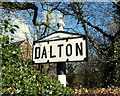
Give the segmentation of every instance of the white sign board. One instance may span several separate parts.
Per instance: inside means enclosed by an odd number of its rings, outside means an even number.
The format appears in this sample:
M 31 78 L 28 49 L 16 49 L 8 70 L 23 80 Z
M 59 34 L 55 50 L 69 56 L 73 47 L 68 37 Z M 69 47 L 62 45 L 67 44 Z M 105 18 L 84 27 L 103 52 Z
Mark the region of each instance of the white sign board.
M 37 41 L 34 42 L 33 55 L 33 63 L 46 63 L 61 62 L 76 61 L 83 61 L 87 60 L 88 56 L 87 51 L 87 44 L 86 37 L 84 36 L 78 36 L 74 37 L 56 39 L 48 40 L 49 39 L 44 39 Z M 62 32 L 61 34 L 63 34 Z M 51 35 L 50 37 L 52 37 Z

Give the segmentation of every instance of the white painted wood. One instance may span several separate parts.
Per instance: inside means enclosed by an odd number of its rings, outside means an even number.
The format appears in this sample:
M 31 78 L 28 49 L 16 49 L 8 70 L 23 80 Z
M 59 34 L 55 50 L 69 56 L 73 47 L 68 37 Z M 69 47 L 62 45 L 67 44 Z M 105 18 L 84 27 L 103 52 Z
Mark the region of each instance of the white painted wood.
M 75 35 L 77 34 L 74 35 L 70 33 L 65 32 L 67 33 L 64 32 L 63 33 L 61 32 L 57 32 L 59 33 L 55 33 L 44 38 L 39 40 L 40 41 L 46 40 L 50 40 L 59 39 L 66 38 L 79 37 L 81 35 Z
M 60 83 L 64 85 L 65 88 L 66 86 L 66 75 L 58 75 L 58 81 L 60 81 Z
M 58 31 L 63 31 L 63 26 L 64 28 L 65 24 L 62 19 L 60 19 L 57 25 L 58 25 L 58 29 L 59 27 Z
M 67 60 L 72 61 L 80 61 L 84 60 L 84 57 L 85 59 L 87 55 L 86 52 L 87 48 L 86 50 L 86 40 L 85 40 L 82 38 L 76 38 L 72 39 L 68 39 L 68 40 L 67 42 L 65 38 L 65 40 L 49 41 L 49 42 L 50 43 L 46 42 L 35 43 L 33 51 L 33 61 L 36 63 L 47 63 L 48 59 L 49 61 L 50 62 L 66 62 Z M 39 50 L 37 51 L 37 55 L 35 53 L 36 47 L 39 47 L 40 49 L 40 54 L 39 58 L 35 59 L 35 56 L 38 56 L 39 54 Z M 79 46 L 79 47 L 82 51 L 83 55 L 80 54 L 79 50 L 76 50 L 76 42 Z M 71 53 L 71 51 L 72 51 L 72 55 L 68 56 L 67 57 L 66 50 L 67 52 L 67 53 Z M 53 58 L 51 58 L 50 54 L 55 55 L 55 57 Z M 60 47 L 57 47 L 60 45 L 63 44 L 61 47 L 61 53 L 60 52 Z M 47 57 L 45 59 L 45 55 L 41 55 L 45 52 Z M 72 46 L 72 50 L 71 49 L 70 51 L 70 46 L 67 46 L 70 44 Z M 78 56 L 76 56 L 76 51 L 78 52 Z M 45 50 L 43 53 L 43 48 L 45 48 Z M 50 47 L 50 46 L 52 46 L 51 50 Z M 80 45 L 82 42 L 82 46 Z M 61 54 L 61 58 L 60 55 L 60 53 Z
M 86 53 L 87 49 L 86 50 L 87 46 L 86 41 L 83 37 L 80 37 L 80 35 L 72 34 L 73 33 L 61 32 L 63 31 L 64 23 L 61 19 L 58 24 L 58 32 L 56 32 L 53 34 L 43 38 L 44 39 L 37 40 L 39 41 L 35 43 L 33 50 L 33 59 L 34 63 L 39 63 L 58 62 L 75 61 L 81 61 L 85 59 L 86 57 L 87 59 L 87 51 Z M 58 66 L 60 67 L 56 69 L 60 71 L 63 73 L 58 74 L 58 81 L 60 81 L 60 83 L 64 85 L 65 88 L 66 86 L 66 72 L 64 72 L 64 68 L 61 67 L 63 66 Z M 62 38 L 67 38 L 65 39 Z M 64 63 L 59 63 L 62 64 Z

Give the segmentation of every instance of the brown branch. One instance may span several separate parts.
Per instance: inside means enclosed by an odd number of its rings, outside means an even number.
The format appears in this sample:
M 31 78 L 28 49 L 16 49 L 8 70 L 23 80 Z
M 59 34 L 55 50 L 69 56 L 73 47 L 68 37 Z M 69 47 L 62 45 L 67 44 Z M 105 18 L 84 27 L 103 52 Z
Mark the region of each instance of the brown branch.
M 56 9 L 56 8 L 51 9 L 46 16 L 47 19 L 46 22 L 42 22 L 38 23 L 36 22 L 38 14 L 38 7 L 32 3 L 27 3 L 29 2 L 23 3 L 15 2 L 17 3 L 13 2 L 15 3 L 11 2 L 2 2 L 2 5 L 4 9 L 9 9 L 9 10 L 13 9 L 20 10 L 26 10 L 30 9 L 34 10 L 34 13 L 33 20 L 32 20 L 34 25 L 37 26 L 44 25 L 50 28 L 55 31 L 57 31 L 55 29 L 50 26 L 49 25 L 49 15 L 52 11 Z M 57 6 L 56 5 L 56 7 L 57 7 Z
M 113 4 L 119 6 L 120 8 L 120 2 L 119 0 L 117 4 L 114 0 L 110 0 Z
M 91 44 L 92 42 L 92 44 L 96 50 L 97 50 L 103 54 L 104 55 L 108 54 L 107 53 L 98 47 L 93 40 L 93 39 L 88 33 L 88 31 L 85 25 L 85 23 L 82 17 L 81 20 L 81 21 L 86 34 L 90 42 Z
M 34 10 L 33 23 L 35 25 L 36 25 L 36 21 L 37 17 L 38 13 L 37 15 L 38 9 L 39 8 L 35 5 L 31 3 L 22 3 L 24 4 L 17 2 L 18 3 L 13 2 L 15 3 L 11 2 L 2 2 L 2 5 L 4 9 L 9 9 L 9 10 L 13 9 L 20 10 L 26 10 L 30 9 Z
M 78 18 L 78 24 L 80 19 L 81 20 L 82 18 L 82 22 L 83 22 L 90 26 L 94 28 L 103 34 L 103 36 L 108 37 L 112 42 L 114 37 L 115 36 L 112 36 L 108 34 L 106 33 L 108 32 L 105 32 L 97 26 L 93 25 L 89 22 L 84 19 L 83 18 L 82 16 L 83 12 L 81 8 L 80 9 L 80 4 L 78 3 L 74 3 L 76 4 L 78 8 L 77 7 L 78 11 L 78 13 L 75 7 L 74 8 L 74 4 L 71 4 L 70 6 Z
M 86 24 L 94 28 L 100 32 L 106 37 L 107 37 L 112 41 L 114 36 L 109 35 L 97 26 L 93 25 L 89 22 L 83 19 L 83 22 L 86 23 L 88 23 Z

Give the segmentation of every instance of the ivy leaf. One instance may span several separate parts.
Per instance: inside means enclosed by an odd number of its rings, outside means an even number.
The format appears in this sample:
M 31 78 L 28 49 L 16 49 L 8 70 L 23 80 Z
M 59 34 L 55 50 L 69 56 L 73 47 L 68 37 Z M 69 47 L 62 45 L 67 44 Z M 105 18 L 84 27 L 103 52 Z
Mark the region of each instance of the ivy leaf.
M 4 20 L 5 23 L 8 24 L 9 24 L 8 20 Z
M 11 38 L 11 40 L 14 40 L 14 38 Z
M 8 30 L 5 30 L 5 32 L 8 32 Z
M 19 26 L 17 25 L 13 25 L 17 28 L 19 28 Z
M 14 34 L 14 31 L 17 31 L 13 28 L 9 30 L 11 31 L 10 32 Z
M 2 29 L 1 25 L 0 28 L 1 29 Z
M 5 25 L 4 23 L 5 29 L 9 26 L 8 25 L 6 22 Z
M 8 20 L 10 21 L 12 19 L 9 18 Z

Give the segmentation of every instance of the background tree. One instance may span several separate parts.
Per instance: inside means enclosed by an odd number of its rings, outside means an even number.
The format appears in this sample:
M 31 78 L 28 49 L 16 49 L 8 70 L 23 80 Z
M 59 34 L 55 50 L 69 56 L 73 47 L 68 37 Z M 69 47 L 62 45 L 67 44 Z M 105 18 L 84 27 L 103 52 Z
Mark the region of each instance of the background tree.
M 104 87 L 111 85 L 119 86 L 119 68 L 120 70 L 119 66 L 118 68 L 119 64 L 120 55 L 119 50 L 119 40 L 120 34 L 119 36 L 119 31 L 115 32 L 110 32 L 108 26 L 112 23 L 108 21 L 110 21 L 114 22 L 114 17 L 115 19 L 113 12 L 114 8 L 113 7 L 113 3 L 109 2 L 108 3 L 86 2 L 66 2 L 68 3 L 62 2 L 53 2 L 55 3 L 49 2 L 39 2 L 39 6 L 38 5 L 37 3 L 29 2 L 31 3 L 26 2 L 22 3 L 18 2 L 14 3 L 10 2 L 5 2 L 7 3 L 2 3 L 3 7 L 3 8 L 11 10 L 27 10 L 31 9 L 35 11 L 33 13 L 33 17 L 32 21 L 35 26 L 45 26 L 45 30 L 47 28 L 53 29 L 52 30 L 56 31 L 56 27 L 52 25 L 50 25 L 50 17 L 49 19 L 50 14 L 55 12 L 58 11 L 62 14 L 63 14 L 64 19 L 70 24 L 67 25 L 65 26 L 67 31 L 67 29 L 80 34 L 86 34 L 90 43 L 93 47 L 92 51 L 94 52 L 90 55 L 92 55 L 98 58 L 98 62 L 94 62 L 97 63 L 93 65 L 99 66 L 97 65 L 101 64 L 101 68 L 102 70 L 99 69 L 99 71 L 104 72 L 104 74 L 102 78 L 103 80 L 102 82 Z M 38 12 L 39 7 L 40 5 L 40 8 L 47 11 L 46 17 L 46 21 L 39 22 L 37 17 L 39 17 Z M 46 30 L 41 34 L 46 35 Z M 68 25 L 71 25 L 70 28 Z M 88 65 L 91 63 L 89 62 L 88 61 L 89 64 Z M 118 6 L 120 5 L 118 4 L 117 4 Z M 80 31 L 81 29 L 81 33 Z M 103 66 L 103 70 L 102 68 Z
M 39 95 L 43 94 L 44 95 L 51 94 L 55 95 L 73 94 L 71 89 L 68 87 L 64 87 L 64 86 L 60 84 L 60 82 L 53 79 L 44 74 L 42 74 L 36 70 L 33 70 L 33 66 L 28 63 L 30 62 L 25 62 L 21 59 L 19 59 L 19 56 L 22 55 L 21 49 L 20 45 L 17 49 L 16 46 L 16 45 L 12 43 L 12 44 L 8 41 L 10 41 L 8 36 L 4 35 L 1 35 L 0 38 L 1 41 L 0 44 L 1 45 L 0 48 L 1 49 L 0 56 L 2 55 L 1 77 L 2 77 L 0 87 L 1 85 L 2 89 L 0 92 L 1 95 L 21 95 Z M 2 24 L 1 25 L 0 30 L 1 28 L 0 33 L 5 32 L 3 31 L 14 33 L 15 31 L 14 27 L 19 28 L 17 25 L 14 25 L 9 22 L 9 20 L 0 20 Z

